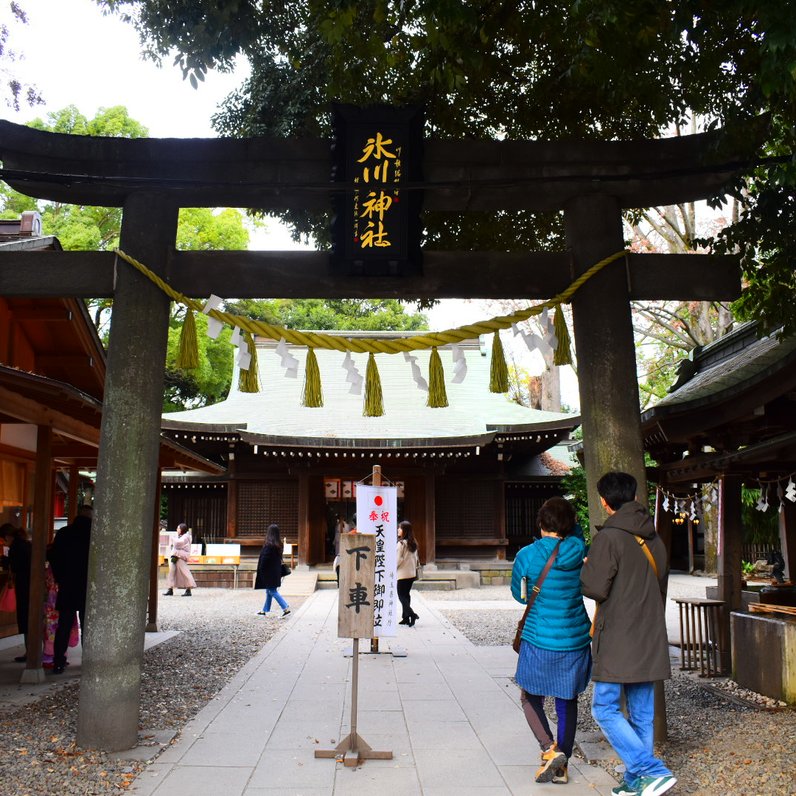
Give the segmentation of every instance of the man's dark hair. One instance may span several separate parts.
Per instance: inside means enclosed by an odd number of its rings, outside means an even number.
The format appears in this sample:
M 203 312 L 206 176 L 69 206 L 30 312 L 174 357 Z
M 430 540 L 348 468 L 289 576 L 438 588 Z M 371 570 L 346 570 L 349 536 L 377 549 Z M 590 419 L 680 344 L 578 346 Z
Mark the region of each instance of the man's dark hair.
M 612 510 L 616 511 L 624 505 L 635 500 L 637 488 L 637 481 L 633 476 L 627 473 L 618 471 L 613 471 L 605 474 L 600 478 L 597 484 L 598 493 Z
M 563 538 L 569 535 L 574 529 L 576 518 L 575 512 L 570 502 L 561 497 L 553 497 L 544 502 L 537 513 L 537 523 L 541 529 L 554 533 Z

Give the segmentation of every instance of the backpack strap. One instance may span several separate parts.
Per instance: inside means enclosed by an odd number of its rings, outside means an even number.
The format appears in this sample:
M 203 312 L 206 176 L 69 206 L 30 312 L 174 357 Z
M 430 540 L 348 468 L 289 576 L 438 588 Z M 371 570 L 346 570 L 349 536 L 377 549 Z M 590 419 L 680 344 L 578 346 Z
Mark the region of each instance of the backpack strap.
M 654 558 L 651 553 L 643 538 L 637 535 L 633 535 L 639 545 L 646 556 L 650 564 L 657 579 L 658 577 L 658 570 Z

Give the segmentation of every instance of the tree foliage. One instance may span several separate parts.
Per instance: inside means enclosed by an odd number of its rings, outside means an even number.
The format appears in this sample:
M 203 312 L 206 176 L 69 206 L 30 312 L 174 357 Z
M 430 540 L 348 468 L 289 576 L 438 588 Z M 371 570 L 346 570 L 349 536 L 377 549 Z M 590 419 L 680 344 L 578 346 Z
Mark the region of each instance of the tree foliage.
M 313 330 L 412 331 L 428 329 L 426 317 L 419 313 L 408 313 L 402 303 L 394 299 L 374 300 L 343 299 L 338 300 L 306 299 L 234 300 L 226 302 L 227 311 L 273 324 L 294 329 Z
M 215 125 L 223 134 L 293 136 L 327 134 L 329 102 L 424 104 L 429 135 L 439 138 L 586 139 L 612 140 L 660 136 L 695 114 L 727 128 L 739 141 L 749 137 L 750 121 L 764 114 L 763 154 L 784 160 L 751 165 L 734 188 L 746 205 L 741 219 L 716 241 L 720 251 L 741 250 L 748 287 L 738 309 L 748 315 L 761 315 L 768 327 L 796 328 L 793 271 L 796 167 L 793 162 L 796 109 L 796 0 L 763 3 L 747 0 L 661 2 L 614 0 L 476 0 L 467 4 L 448 0 L 299 0 L 289 3 L 246 0 L 96 0 L 101 6 L 125 16 L 138 28 L 147 53 L 157 59 L 177 53 L 177 62 L 196 84 L 210 67 L 229 68 L 235 55 L 242 53 L 251 61 L 251 77 L 216 116 Z M 532 218 L 519 225 L 498 216 L 483 220 L 426 216 L 429 239 L 468 248 L 496 239 L 511 247 L 561 247 L 560 217 Z M 321 228 L 317 220 L 286 214 L 301 233 Z
M 0 217 L 17 218 L 24 210 L 38 210 L 42 216 L 42 227 L 45 234 L 56 236 L 65 250 L 111 250 L 118 247 L 122 217 L 122 209 L 75 205 L 37 201 L 0 184 Z M 175 366 L 182 312 L 172 317 L 170 323 L 164 402 L 165 411 L 217 402 L 228 392 L 232 376 L 232 349 L 229 343 L 229 331 L 214 340 L 201 333 L 206 329 L 206 316 L 198 317 L 200 365 L 195 371 L 180 373 Z M 179 218 L 176 247 L 181 250 L 242 250 L 248 247 L 250 223 L 238 209 L 181 208 Z M 73 105 L 31 121 L 30 126 L 43 130 L 68 134 L 136 138 L 148 136 L 148 129 L 132 118 L 123 106 L 101 108 L 90 120 Z M 87 299 L 87 304 L 101 336 L 106 339 L 113 301 L 105 298 Z
M 0 87 L 0 92 L 6 105 L 18 112 L 23 103 L 32 107 L 44 102 L 36 86 L 24 82 L 16 71 L 21 55 L 9 45 L 12 38 L 12 28 L 14 24 L 22 25 L 27 24 L 28 18 L 22 4 L 14 0 L 4 0 L 4 4 L 8 10 L 8 16 L 0 22 Z

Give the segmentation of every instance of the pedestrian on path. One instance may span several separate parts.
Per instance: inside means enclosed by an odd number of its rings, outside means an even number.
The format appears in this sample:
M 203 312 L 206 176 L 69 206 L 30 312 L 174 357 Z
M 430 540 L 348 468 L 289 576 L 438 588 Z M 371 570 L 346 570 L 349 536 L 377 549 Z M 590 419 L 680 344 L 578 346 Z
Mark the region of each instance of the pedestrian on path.
M 25 529 L 17 527 L 10 523 L 4 523 L 2 527 L 2 540 L 8 548 L 8 564 L 10 579 L 14 586 L 16 594 L 16 611 L 18 632 L 23 635 L 25 647 L 25 654 L 14 658 L 15 662 L 25 662 L 27 658 L 27 642 L 30 590 L 32 545 Z
M 417 573 L 419 564 L 418 551 L 418 545 L 413 533 L 412 525 L 409 521 L 405 520 L 398 525 L 398 538 L 396 555 L 397 567 L 397 594 L 402 607 L 402 620 L 398 623 L 412 627 L 419 617 L 413 610 L 411 606 L 411 589 L 413 584 L 417 579 Z
M 597 488 L 602 505 L 609 516 L 594 537 L 581 575 L 582 593 L 597 602 L 593 633 L 594 679 L 592 713 L 608 741 L 625 764 L 625 779 L 611 791 L 616 796 L 659 796 L 675 785 L 676 779 L 662 761 L 655 757 L 653 748 L 654 682 L 671 677 L 664 605 L 668 573 L 666 548 L 656 531 L 648 510 L 636 500 L 637 481 L 632 475 L 622 472 L 608 472 L 598 481 Z M 621 697 L 624 690 L 628 717 L 622 712 Z
M 568 783 L 568 761 L 572 754 L 577 724 L 577 696 L 587 688 L 591 671 L 590 624 L 580 590 L 580 573 L 585 553 L 584 540 L 573 533 L 576 521 L 574 509 L 565 498 L 553 497 L 541 505 L 537 518 L 542 537 L 518 552 L 513 565 L 511 587 L 513 598 L 525 604 L 532 589 L 537 595 L 524 623 L 515 679 L 521 689 L 521 702 L 526 719 L 542 751 L 540 768 L 536 771 L 535 782 Z M 554 697 L 557 718 L 556 737 L 554 741 L 544 709 L 545 696 Z M 523 591 L 523 579 L 527 588 Z
M 275 524 L 270 524 L 267 529 L 265 541 L 259 557 L 254 589 L 266 589 L 266 597 L 262 610 L 257 613 L 261 615 L 267 615 L 270 611 L 273 599 L 281 608 L 283 617 L 291 613 L 289 606 L 278 590 L 283 576 L 283 569 L 281 532 L 279 526 Z
M 177 535 L 172 544 L 167 582 L 167 589 L 163 596 L 173 596 L 175 587 L 186 589 L 181 596 L 192 596 L 192 589 L 197 586 L 187 563 L 191 553 L 192 535 L 186 523 L 179 523 L 177 530 Z
M 85 616 L 90 542 L 93 511 L 92 506 L 84 505 L 79 508 L 78 513 L 72 523 L 58 530 L 50 550 L 50 562 L 58 588 L 56 600 L 56 607 L 58 611 L 58 622 L 54 639 L 54 649 L 53 674 L 62 674 L 67 664 L 66 654 L 76 617 L 79 616 L 81 636 L 85 640 L 86 625 Z

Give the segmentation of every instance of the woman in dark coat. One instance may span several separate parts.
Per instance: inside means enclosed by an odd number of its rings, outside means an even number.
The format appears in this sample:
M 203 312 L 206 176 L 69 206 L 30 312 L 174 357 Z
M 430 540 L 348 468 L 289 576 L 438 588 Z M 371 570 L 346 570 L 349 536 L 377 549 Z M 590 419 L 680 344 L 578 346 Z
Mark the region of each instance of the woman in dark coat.
M 278 589 L 281 584 L 282 574 L 282 545 L 280 528 L 276 523 L 268 526 L 264 545 L 259 556 L 254 589 L 266 589 L 266 598 L 262 610 L 257 613 L 261 615 L 268 615 L 273 599 L 282 609 L 282 617 L 287 616 L 290 612 L 288 604 L 279 593 Z
M 18 630 L 25 637 L 26 654 L 15 657 L 14 661 L 21 662 L 26 661 L 30 586 L 31 560 L 31 543 L 28 539 L 26 531 L 9 523 L 2 526 L 2 532 L 5 542 L 9 549 L 8 562 L 16 593 L 16 610 Z

